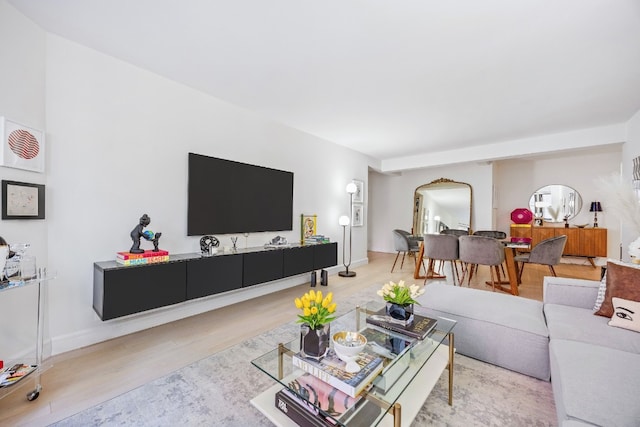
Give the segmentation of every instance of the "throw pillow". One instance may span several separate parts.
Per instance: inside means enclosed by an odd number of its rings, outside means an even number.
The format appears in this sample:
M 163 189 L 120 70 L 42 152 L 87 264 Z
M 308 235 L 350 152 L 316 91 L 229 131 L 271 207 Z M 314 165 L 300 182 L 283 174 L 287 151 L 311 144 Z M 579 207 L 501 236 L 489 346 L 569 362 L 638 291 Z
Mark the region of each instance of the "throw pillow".
M 606 317 L 611 317 L 614 312 L 612 298 L 616 297 L 634 301 L 640 301 L 640 266 L 608 261 L 607 265 L 606 286 L 605 297 L 600 309 L 594 314 Z
M 600 283 L 597 295 L 593 309 L 594 312 L 598 311 L 601 307 L 603 301 L 604 301 L 606 289 L 606 281 L 607 273 L 606 275 L 606 270 L 605 268 L 605 272 L 600 282 Z
M 611 319 L 608 323 L 611 326 L 627 329 L 638 332 L 640 332 L 640 302 L 623 299 L 621 298 L 613 297 L 612 300 L 614 309 L 614 313 Z

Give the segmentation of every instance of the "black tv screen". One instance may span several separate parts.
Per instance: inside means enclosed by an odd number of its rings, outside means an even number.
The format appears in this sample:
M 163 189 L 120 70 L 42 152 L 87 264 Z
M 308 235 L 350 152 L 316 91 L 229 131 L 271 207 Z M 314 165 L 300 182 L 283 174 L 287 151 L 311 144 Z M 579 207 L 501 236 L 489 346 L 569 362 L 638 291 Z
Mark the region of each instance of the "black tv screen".
M 201 235 L 292 230 L 293 206 L 293 173 L 285 171 L 237 162 L 193 153 L 189 153 L 188 168 L 188 236 Z

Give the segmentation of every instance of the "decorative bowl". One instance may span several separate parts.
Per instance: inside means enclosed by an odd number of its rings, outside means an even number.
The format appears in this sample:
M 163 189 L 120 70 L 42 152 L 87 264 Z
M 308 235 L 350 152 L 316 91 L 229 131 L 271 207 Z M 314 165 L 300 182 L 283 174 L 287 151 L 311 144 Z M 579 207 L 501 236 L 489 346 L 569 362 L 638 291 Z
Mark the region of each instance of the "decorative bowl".
M 588 226 L 590 224 L 586 223 L 588 224 L 576 224 L 574 225 L 578 228 L 584 228 Z
M 346 363 L 345 368 L 347 372 L 358 372 L 360 368 L 356 361 L 358 357 L 359 353 L 363 351 L 367 343 L 366 337 L 359 333 L 346 331 L 336 332 L 332 337 L 333 347 L 337 356 Z
M 533 213 L 529 209 L 523 208 L 517 208 L 511 212 L 511 219 L 514 223 L 519 224 L 530 224 L 533 219 Z

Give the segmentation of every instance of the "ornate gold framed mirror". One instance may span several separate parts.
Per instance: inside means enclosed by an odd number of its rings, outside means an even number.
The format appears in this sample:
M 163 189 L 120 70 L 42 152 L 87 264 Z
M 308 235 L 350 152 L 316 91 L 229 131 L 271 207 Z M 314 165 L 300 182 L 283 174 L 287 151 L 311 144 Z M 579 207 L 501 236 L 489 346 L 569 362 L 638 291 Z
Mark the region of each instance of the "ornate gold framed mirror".
M 442 230 L 450 229 L 470 231 L 471 227 L 472 197 L 472 189 L 470 184 L 445 178 L 441 178 L 417 187 L 414 193 L 413 220 L 413 234 L 417 235 L 432 234 L 439 234 Z

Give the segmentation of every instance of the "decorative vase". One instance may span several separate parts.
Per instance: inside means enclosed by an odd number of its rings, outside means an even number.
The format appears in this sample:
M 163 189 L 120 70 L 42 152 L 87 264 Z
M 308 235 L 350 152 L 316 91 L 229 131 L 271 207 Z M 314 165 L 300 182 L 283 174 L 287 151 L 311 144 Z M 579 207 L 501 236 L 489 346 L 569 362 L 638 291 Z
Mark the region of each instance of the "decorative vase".
M 387 315 L 398 322 L 402 322 L 405 326 L 411 324 L 414 318 L 414 308 L 413 304 L 404 305 L 388 302 L 386 304 L 386 311 Z
M 301 326 L 300 345 L 301 351 L 304 357 L 312 358 L 318 360 L 322 359 L 325 355 L 329 348 L 330 324 L 326 324 L 315 329 L 311 329 L 308 324 L 302 324 Z

